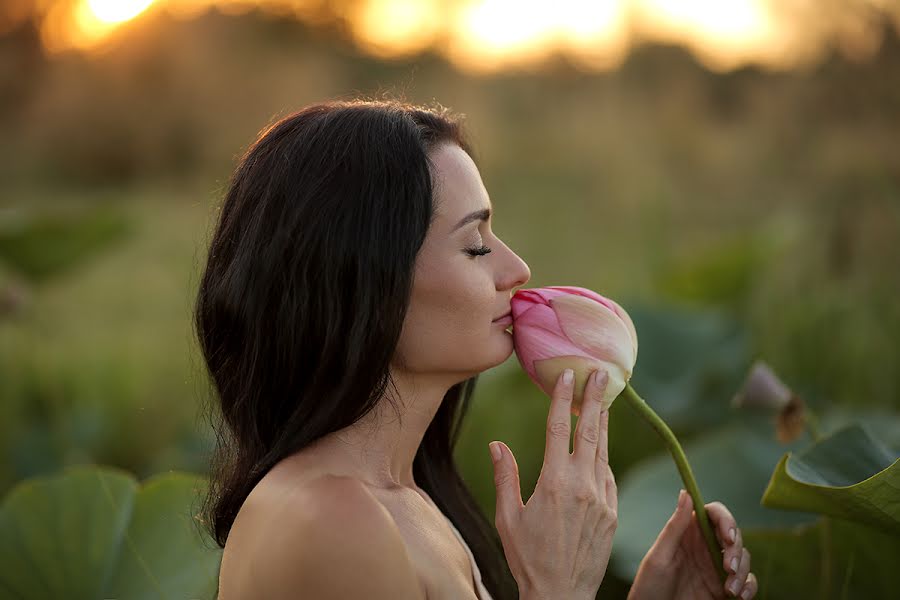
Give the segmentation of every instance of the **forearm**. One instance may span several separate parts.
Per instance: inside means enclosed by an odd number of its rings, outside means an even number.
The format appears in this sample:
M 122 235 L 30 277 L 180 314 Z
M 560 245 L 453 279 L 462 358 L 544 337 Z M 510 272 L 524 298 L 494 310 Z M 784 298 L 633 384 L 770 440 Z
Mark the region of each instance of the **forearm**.
M 519 600 L 559 600 L 563 598 L 577 600 L 595 600 L 596 594 L 590 596 L 586 595 L 578 595 L 562 593 L 563 594 L 553 593 L 525 592 L 520 592 L 519 596 Z
M 596 592 L 592 594 L 582 592 L 578 593 L 570 591 L 561 592 L 549 590 L 541 590 L 533 588 L 525 588 L 519 585 L 519 600 L 558 600 L 563 599 L 570 600 L 595 600 L 596 596 Z
M 561 591 L 521 586 L 520 584 L 519 589 L 519 600 L 559 600 L 564 597 L 567 600 L 593 600 L 597 597 L 597 593 L 589 594 L 585 592 Z

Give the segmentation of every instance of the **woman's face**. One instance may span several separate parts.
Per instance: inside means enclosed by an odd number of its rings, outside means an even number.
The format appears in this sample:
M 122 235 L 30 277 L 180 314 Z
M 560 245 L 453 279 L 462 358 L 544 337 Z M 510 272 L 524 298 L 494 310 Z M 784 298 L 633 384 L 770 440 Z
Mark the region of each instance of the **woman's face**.
M 508 313 L 514 288 L 524 285 L 530 278 L 530 271 L 526 263 L 499 239 L 491 230 L 491 218 L 486 215 L 481 219 L 471 213 L 493 209 L 478 170 L 471 158 L 457 144 L 445 143 L 436 147 L 430 155 L 434 165 L 436 213 L 423 245 L 417 257 L 412 295 L 398 347 L 407 369 L 413 373 L 455 373 L 462 380 L 504 362 L 513 352 L 513 335 L 508 332 L 509 322 L 492 322 L 496 318 Z M 475 250 L 491 251 L 481 256 L 472 255 Z

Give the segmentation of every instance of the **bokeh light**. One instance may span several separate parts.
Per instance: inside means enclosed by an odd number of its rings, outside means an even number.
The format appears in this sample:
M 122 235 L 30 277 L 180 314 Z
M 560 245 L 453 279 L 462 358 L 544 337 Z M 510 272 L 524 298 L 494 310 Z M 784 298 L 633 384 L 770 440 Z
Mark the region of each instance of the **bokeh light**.
M 0 9 L 0 32 L 31 16 L 39 22 L 45 47 L 52 52 L 95 49 L 114 39 L 123 24 L 137 24 L 157 10 L 178 18 L 194 18 L 211 9 L 234 15 L 256 10 L 273 15 L 293 17 L 312 25 L 334 25 L 350 34 L 359 47 L 380 58 L 400 58 L 431 49 L 467 72 L 491 72 L 510 67 L 533 68 L 552 55 L 563 55 L 588 69 L 607 70 L 616 69 L 633 49 L 646 43 L 668 43 L 686 47 L 709 69 L 725 72 L 751 63 L 773 70 L 788 70 L 816 63 L 835 49 L 854 60 L 864 60 L 875 54 L 882 43 L 879 23 L 886 14 L 900 30 L 900 3 L 877 0 L 807 2 L 803 0 L 733 0 L 725 3 L 705 0 L 468 0 L 363 0 L 334 2 L 315 0 L 58 0 L 46 2 L 15 3 L 13 8 Z

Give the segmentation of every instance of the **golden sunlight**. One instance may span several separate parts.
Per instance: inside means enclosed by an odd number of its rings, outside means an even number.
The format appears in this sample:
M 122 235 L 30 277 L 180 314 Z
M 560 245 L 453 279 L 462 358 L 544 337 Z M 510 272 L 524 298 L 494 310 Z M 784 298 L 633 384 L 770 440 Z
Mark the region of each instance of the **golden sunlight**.
M 702 0 L 635 0 L 635 6 L 641 35 L 649 39 L 667 41 L 684 45 L 693 50 L 700 60 L 709 67 L 718 70 L 733 68 L 741 63 L 753 58 L 775 58 L 770 53 L 783 51 L 776 39 L 776 29 L 766 5 L 759 0 L 732 0 L 725 2 Z
M 371 53 L 381 56 L 401 56 L 423 50 L 432 44 L 442 28 L 439 19 L 441 11 L 441 0 L 366 0 L 360 4 L 357 14 L 351 16 L 350 23 L 357 38 Z
M 42 20 L 41 35 L 44 46 L 51 52 L 63 51 L 72 48 L 87 50 L 101 45 L 115 29 L 145 12 L 153 4 L 155 0 L 77 0 L 77 2 L 60 2 L 50 5 Z
M 880 44 L 875 17 L 878 13 L 892 16 L 900 32 L 900 3 L 895 10 L 887 0 L 856 0 L 831 11 L 806 0 L 562 0 L 362 0 L 334 3 L 320 0 L 48 0 L 41 18 L 41 35 L 49 51 L 98 48 L 113 33 L 130 20 L 140 20 L 150 7 L 178 18 L 195 18 L 212 7 L 232 16 L 256 9 L 279 16 L 291 16 L 314 25 L 339 23 L 364 51 L 384 58 L 408 56 L 431 48 L 469 72 L 490 72 L 503 68 L 532 66 L 556 52 L 590 69 L 607 70 L 616 68 L 636 45 L 661 42 L 682 45 L 711 70 L 724 71 L 752 63 L 775 69 L 788 69 L 812 63 L 834 48 L 863 57 L 873 54 Z
M 93 14 L 99 21 L 111 24 L 120 23 L 132 19 L 147 9 L 154 0 L 87 0 L 87 6 Z
M 597 0 L 590 2 L 575 0 L 557 0 L 553 2 L 538 0 L 478 0 L 464 5 L 457 15 L 448 53 L 457 64 L 477 70 L 490 71 L 505 65 L 529 63 L 558 48 L 568 50 L 577 57 L 598 67 L 611 67 L 621 61 L 627 49 L 625 0 Z

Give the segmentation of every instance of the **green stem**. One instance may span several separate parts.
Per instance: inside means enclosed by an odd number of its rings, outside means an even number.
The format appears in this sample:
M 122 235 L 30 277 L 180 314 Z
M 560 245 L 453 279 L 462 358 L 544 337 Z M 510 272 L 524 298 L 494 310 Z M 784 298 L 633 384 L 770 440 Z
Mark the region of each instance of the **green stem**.
M 727 576 L 722 563 L 722 550 L 719 545 L 706 511 L 704 502 L 689 464 L 682 448 L 672 431 L 647 403 L 634 391 L 629 382 L 626 386 L 621 395 L 657 432 L 663 439 L 676 464 L 687 491 L 691 496 L 698 521 L 710 555 L 720 579 L 724 582 Z

